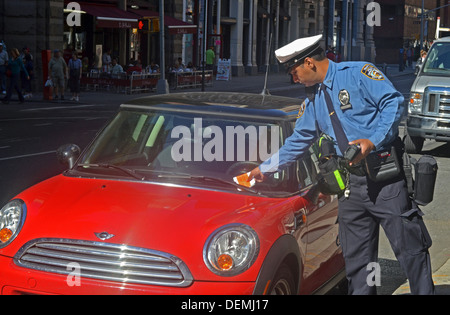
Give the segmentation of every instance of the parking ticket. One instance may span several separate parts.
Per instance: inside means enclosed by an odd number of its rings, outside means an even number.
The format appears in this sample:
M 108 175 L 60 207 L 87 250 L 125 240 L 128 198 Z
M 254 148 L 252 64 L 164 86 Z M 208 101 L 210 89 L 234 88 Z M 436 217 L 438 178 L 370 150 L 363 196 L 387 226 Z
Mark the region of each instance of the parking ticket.
M 254 178 L 250 181 L 248 181 L 250 174 L 250 172 L 234 177 L 233 178 L 234 182 L 240 185 L 247 187 L 252 187 L 255 185 L 256 181 Z

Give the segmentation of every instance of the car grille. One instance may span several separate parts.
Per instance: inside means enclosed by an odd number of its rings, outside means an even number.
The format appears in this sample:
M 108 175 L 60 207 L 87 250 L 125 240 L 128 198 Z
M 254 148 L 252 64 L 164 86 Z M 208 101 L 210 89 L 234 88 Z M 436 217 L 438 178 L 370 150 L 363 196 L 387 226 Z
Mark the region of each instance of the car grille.
M 22 247 L 14 258 L 16 264 L 23 267 L 60 274 L 74 274 L 74 266 L 79 266 L 80 276 L 90 278 L 115 281 L 123 283 L 185 287 L 190 285 L 193 279 L 186 265 L 179 259 L 172 255 L 158 251 L 122 245 L 78 240 L 58 239 L 38 239 L 29 242 Z

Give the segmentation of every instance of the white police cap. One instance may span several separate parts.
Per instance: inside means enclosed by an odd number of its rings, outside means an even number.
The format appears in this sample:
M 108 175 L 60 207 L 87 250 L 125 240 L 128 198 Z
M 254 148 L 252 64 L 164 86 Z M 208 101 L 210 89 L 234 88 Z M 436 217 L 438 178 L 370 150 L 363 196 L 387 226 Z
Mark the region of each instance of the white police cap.
M 275 55 L 277 59 L 280 63 L 285 65 L 288 70 L 305 59 L 306 58 L 318 53 L 321 49 L 319 42 L 322 38 L 322 35 L 316 35 L 316 36 L 301 38 L 294 41 L 282 47 L 275 51 Z

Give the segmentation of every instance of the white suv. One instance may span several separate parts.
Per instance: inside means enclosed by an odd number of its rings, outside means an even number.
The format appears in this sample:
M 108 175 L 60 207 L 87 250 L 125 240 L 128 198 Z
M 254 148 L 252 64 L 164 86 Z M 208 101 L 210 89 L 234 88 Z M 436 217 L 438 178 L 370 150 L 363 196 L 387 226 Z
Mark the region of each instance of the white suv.
M 422 150 L 423 144 L 425 139 L 434 139 L 437 141 L 445 141 L 450 142 L 450 37 L 446 37 L 435 41 L 430 49 L 417 77 L 412 86 L 410 100 L 408 108 L 407 128 L 407 132 L 405 140 L 405 146 L 408 153 L 418 153 Z

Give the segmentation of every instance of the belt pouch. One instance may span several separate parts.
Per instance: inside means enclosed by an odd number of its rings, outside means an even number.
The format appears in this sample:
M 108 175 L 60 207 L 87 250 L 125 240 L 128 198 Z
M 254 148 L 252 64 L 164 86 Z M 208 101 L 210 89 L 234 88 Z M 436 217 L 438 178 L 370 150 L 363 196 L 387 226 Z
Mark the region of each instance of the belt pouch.
M 325 162 L 319 164 L 320 175 L 321 178 L 319 182 L 320 184 L 320 189 L 323 194 L 333 195 L 338 194 L 345 190 L 346 187 L 347 177 L 345 173 L 339 170 L 339 164 L 336 158 L 331 158 Z
M 433 200 L 433 197 L 438 168 L 437 163 L 434 157 L 428 155 L 424 155 L 416 162 L 415 167 L 414 195 L 414 200 L 419 204 L 425 206 Z
M 375 182 L 380 182 L 392 179 L 399 175 L 401 170 L 395 147 L 393 145 L 390 151 L 387 151 L 379 153 L 372 153 L 366 157 L 366 166 L 367 174 L 370 179 Z

